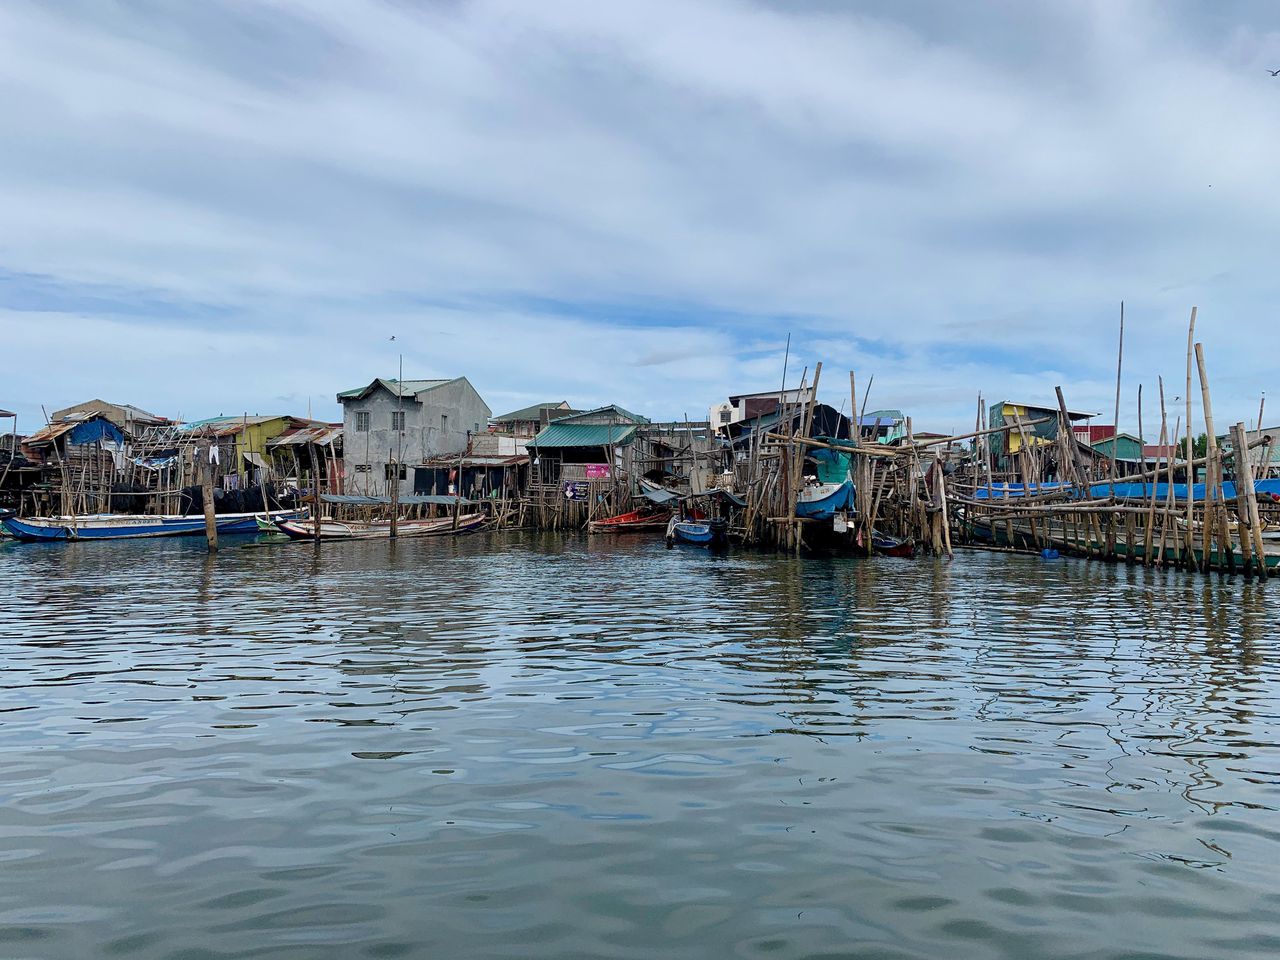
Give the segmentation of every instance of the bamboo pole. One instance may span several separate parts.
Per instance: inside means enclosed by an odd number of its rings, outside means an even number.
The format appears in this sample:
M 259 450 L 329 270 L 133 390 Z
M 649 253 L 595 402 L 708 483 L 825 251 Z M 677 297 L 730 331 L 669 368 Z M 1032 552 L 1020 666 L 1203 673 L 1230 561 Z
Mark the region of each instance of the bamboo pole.
M 1186 518 L 1186 557 L 1189 564 L 1194 563 L 1194 498 L 1192 494 L 1192 488 L 1194 484 L 1194 451 L 1192 433 L 1192 401 L 1191 397 L 1192 379 L 1192 363 L 1195 325 L 1197 309 L 1194 305 L 1191 310 L 1188 334 L 1186 360 L 1186 377 L 1184 394 L 1186 410 L 1186 452 L 1187 470 L 1186 483 L 1187 487 Z M 1205 553 L 1207 558 L 1207 547 Z
M 1197 342 L 1194 346 L 1198 375 L 1202 393 L 1203 412 L 1207 436 L 1207 451 L 1210 461 L 1206 479 L 1205 537 L 1210 536 L 1210 523 L 1222 554 L 1219 558 L 1219 566 L 1225 560 L 1228 571 L 1234 572 L 1234 550 L 1222 495 L 1222 472 L 1220 454 L 1217 443 L 1212 409 L 1210 387 L 1208 380 L 1202 344 Z M 1248 459 L 1246 448 L 1244 459 Z

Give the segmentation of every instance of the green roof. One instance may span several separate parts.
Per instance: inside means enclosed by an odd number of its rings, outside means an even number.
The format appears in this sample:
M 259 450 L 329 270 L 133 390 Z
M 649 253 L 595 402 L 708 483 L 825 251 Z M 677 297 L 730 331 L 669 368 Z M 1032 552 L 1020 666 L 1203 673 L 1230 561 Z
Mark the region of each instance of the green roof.
M 631 443 L 638 429 L 635 425 L 613 424 L 582 424 L 555 422 L 543 428 L 527 446 L 551 448 L 600 447 L 611 445 L 625 445 Z
M 494 422 L 539 420 L 543 410 L 558 410 L 563 409 L 566 415 L 572 412 L 567 407 L 567 400 L 558 402 L 547 402 L 535 404 L 515 411 L 490 418 Z
M 340 392 L 336 395 L 339 400 L 359 397 L 364 395 L 375 385 L 380 385 L 395 396 L 398 382 L 401 391 L 400 396 L 410 396 L 453 381 L 446 379 L 410 380 L 400 382 L 393 378 L 378 378 L 372 384 Z

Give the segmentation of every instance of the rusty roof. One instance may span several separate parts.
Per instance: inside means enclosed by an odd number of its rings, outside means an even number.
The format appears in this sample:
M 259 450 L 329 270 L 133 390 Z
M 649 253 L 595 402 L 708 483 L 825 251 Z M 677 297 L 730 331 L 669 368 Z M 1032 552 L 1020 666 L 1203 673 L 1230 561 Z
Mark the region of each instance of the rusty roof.
M 343 424 L 320 424 L 314 426 L 297 428 L 272 439 L 267 442 L 268 447 L 303 445 L 314 444 L 320 446 L 328 446 L 341 439 L 343 434 Z

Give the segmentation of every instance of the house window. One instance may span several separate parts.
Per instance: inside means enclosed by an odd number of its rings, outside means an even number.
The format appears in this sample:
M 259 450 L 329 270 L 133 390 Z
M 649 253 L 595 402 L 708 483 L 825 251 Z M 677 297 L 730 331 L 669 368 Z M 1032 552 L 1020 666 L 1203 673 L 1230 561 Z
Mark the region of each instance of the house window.
M 479 433 L 480 431 L 480 425 L 478 422 L 474 423 L 474 427 L 473 432 L 475 433 Z
M 369 412 L 356 412 L 356 423 L 355 428 L 357 432 L 368 432 L 370 428 L 370 416 Z
M 403 432 L 405 428 L 405 416 L 403 411 L 393 411 L 391 415 L 392 431 Z
M 731 414 L 731 410 L 721 410 L 719 416 L 720 423 L 725 424 L 730 422 Z
M 385 467 L 385 477 L 387 481 L 391 481 L 396 478 L 397 468 L 397 464 L 387 464 Z M 407 478 L 407 466 L 404 464 L 398 464 L 398 479 L 402 481 Z
M 441 432 L 443 433 L 447 432 L 448 428 L 448 416 L 445 414 L 441 414 Z

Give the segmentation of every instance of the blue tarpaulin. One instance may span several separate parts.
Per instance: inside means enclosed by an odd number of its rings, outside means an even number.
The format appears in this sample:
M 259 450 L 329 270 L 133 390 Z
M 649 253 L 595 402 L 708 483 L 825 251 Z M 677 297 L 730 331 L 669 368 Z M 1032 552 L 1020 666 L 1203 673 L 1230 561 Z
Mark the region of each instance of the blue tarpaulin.
M 76 425 L 68 433 L 68 442 L 77 445 L 91 444 L 103 440 L 120 444 L 124 444 L 125 438 L 118 428 L 108 420 L 99 417 Z
M 1011 499 L 1040 494 L 1065 493 L 1068 499 L 1104 499 L 1114 496 L 1118 500 L 1150 501 L 1154 492 L 1157 502 L 1165 502 L 1171 487 L 1166 483 L 1140 483 L 1118 481 L 1095 483 L 1086 488 L 1078 489 L 1071 484 L 1063 482 L 1052 482 L 1027 485 L 1011 483 L 994 483 L 987 487 L 980 487 L 975 492 L 975 499 L 1003 499 L 1006 495 Z M 1280 497 L 1280 480 L 1261 480 L 1255 482 L 1255 491 L 1259 497 Z M 1172 484 L 1172 492 L 1174 501 L 1187 501 L 1187 484 Z M 1206 497 L 1206 484 L 1200 483 L 1192 485 L 1191 491 L 1194 501 L 1203 502 Z M 1234 482 L 1222 483 L 1222 500 L 1233 501 L 1236 495 Z

